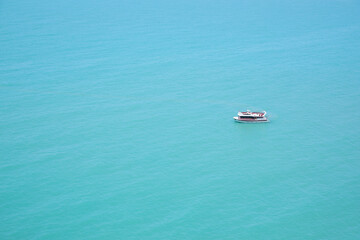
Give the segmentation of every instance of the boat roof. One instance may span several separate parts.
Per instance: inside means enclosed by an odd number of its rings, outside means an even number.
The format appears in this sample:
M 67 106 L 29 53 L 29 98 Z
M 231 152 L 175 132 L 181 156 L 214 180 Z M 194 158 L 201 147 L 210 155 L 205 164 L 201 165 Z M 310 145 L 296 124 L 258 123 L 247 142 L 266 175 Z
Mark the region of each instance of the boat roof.
M 252 112 L 248 110 L 249 111 L 243 112 L 239 111 L 238 115 L 241 116 L 252 116 L 261 117 L 265 116 L 266 112 L 265 111 L 263 112 Z

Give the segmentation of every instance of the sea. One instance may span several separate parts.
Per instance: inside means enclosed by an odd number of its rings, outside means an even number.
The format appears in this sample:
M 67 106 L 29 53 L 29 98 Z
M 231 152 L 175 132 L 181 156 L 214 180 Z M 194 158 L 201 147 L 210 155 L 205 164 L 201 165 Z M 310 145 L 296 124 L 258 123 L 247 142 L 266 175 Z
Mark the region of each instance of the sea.
M 360 240 L 360 2 L 356 0 L 150 0 L 146 1 L 132 0 L 0 0 L 0 240 L 122 239 L 127 240 L 289 240 Z M 232 120 L 238 111 L 266 111 L 271 122 L 263 124 L 241 124 Z

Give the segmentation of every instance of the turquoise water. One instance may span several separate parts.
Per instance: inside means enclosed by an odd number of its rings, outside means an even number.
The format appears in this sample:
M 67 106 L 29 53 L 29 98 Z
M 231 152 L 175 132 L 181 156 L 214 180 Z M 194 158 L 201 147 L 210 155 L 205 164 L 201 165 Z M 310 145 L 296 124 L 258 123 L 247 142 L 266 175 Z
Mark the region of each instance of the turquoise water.
M 281 239 L 360 239 L 360 111 L 360 5 L 358 1 L 145 1 L 44 1 L 1 0 L 0 9 L 0 239 Z M 267 110 L 272 122 L 268 124 L 241 124 L 233 122 L 237 110 Z

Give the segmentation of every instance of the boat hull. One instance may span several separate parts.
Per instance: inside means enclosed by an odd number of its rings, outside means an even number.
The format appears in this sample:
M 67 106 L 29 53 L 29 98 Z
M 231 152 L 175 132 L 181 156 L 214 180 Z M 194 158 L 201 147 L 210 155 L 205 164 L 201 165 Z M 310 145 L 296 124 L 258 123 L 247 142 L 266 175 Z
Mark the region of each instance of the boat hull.
M 244 123 L 265 123 L 269 122 L 269 120 L 265 118 L 266 119 L 252 120 L 239 120 L 239 118 L 235 117 L 234 118 L 235 122 Z

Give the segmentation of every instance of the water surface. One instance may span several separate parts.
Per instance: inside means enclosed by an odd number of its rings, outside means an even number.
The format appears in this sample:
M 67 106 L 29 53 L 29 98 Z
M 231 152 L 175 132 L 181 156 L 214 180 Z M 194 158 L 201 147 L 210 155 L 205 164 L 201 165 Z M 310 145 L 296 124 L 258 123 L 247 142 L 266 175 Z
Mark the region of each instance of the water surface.
M 2 0 L 0 4 L 0 224 L 0 239 L 307 239 L 358 239 L 360 235 L 359 221 L 360 181 L 360 135 L 358 107 L 360 103 L 360 4 L 356 1 L 177 1 L 49 1 Z M 232 118 L 238 110 L 265 110 L 270 114 L 272 122 L 268 124 L 235 124 Z

